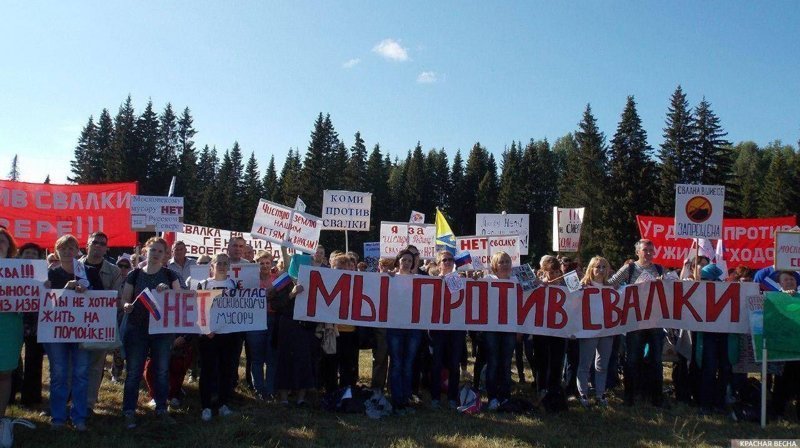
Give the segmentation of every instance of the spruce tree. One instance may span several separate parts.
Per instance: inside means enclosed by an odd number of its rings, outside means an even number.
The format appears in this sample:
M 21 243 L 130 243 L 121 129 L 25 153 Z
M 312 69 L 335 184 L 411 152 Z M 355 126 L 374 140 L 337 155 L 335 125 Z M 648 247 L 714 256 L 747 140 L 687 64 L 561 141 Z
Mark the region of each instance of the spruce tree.
M 588 260 L 591 256 L 601 253 L 602 247 L 602 236 L 604 209 L 607 203 L 607 160 L 604 136 L 597 126 L 596 120 L 592 113 L 590 105 L 587 104 L 579 129 L 574 136 L 578 147 L 579 165 L 575 182 L 573 186 L 579 203 L 570 206 L 580 206 L 585 208 L 581 239 L 581 251 L 582 258 Z
M 364 140 L 362 138 L 360 132 L 356 132 L 354 136 L 354 143 L 350 149 L 350 153 L 344 175 L 345 179 L 344 184 L 344 188 L 350 191 L 355 191 L 364 192 L 368 191 L 366 182 L 367 160 L 367 151 Z
M 230 229 L 240 231 L 251 228 L 252 220 L 248 223 L 246 222 L 249 218 L 250 211 L 243 210 L 244 188 L 245 182 L 243 157 L 241 148 L 236 140 L 230 152 L 231 169 L 230 176 L 221 178 L 230 184 L 232 195 L 227 202 L 233 225 Z M 245 220 L 245 215 L 249 216 Z
M 97 126 L 95 147 L 97 152 L 97 165 L 102 174 L 99 178 L 102 181 L 110 182 L 120 180 L 116 175 L 121 172 L 121 166 L 122 160 L 119 154 L 114 151 L 114 124 L 108 109 L 103 108 Z
M 322 194 L 324 189 L 331 188 L 338 174 L 332 172 L 331 168 L 336 165 L 334 161 L 339 144 L 338 134 L 334 130 L 329 115 L 324 116 L 320 113 L 314 125 L 309 144 L 302 166 L 302 170 L 300 194 L 307 206 L 307 211 L 318 216 L 321 210 Z M 293 198 L 290 206 L 295 203 Z
M 293 208 L 297 197 L 303 192 L 304 177 L 304 169 L 300 160 L 299 149 L 295 151 L 290 148 L 285 162 L 282 168 L 280 176 L 280 189 L 282 196 L 278 202 Z
M 158 138 L 155 156 L 151 165 L 151 169 L 154 173 L 152 180 L 155 190 L 161 194 L 166 194 L 173 176 L 177 176 L 179 169 L 180 137 L 178 119 L 175 114 L 170 103 L 168 103 L 159 118 Z
M 499 210 L 505 210 L 510 213 L 527 213 L 526 200 L 523 191 L 527 181 L 526 171 L 523 165 L 523 152 L 516 142 L 512 142 L 511 147 L 505 150 L 502 156 L 498 206 Z
M 656 190 L 653 182 L 655 171 L 655 165 L 650 156 L 652 149 L 648 144 L 646 132 L 642 127 L 633 96 L 629 96 L 615 134 L 611 141 L 611 148 L 609 160 L 609 168 L 608 197 L 603 201 L 607 204 L 604 229 L 606 233 L 604 253 L 614 266 L 620 265 L 631 252 L 631 248 L 638 239 L 639 234 L 636 218 L 636 214 L 652 214 L 654 207 Z
M 454 157 L 452 167 L 450 173 L 450 184 L 452 188 L 446 210 L 449 216 L 454 217 L 449 222 L 451 228 L 456 235 L 469 235 L 466 230 L 469 226 L 469 222 L 465 220 L 465 216 L 462 212 L 466 195 L 464 189 L 464 165 L 460 149 L 458 149 Z
M 390 197 L 389 221 L 396 221 L 403 222 L 407 221 L 409 212 L 411 208 L 407 201 L 406 184 L 406 162 L 401 162 L 395 157 L 395 161 L 392 165 L 388 179 L 389 198 Z
M 759 215 L 763 218 L 788 215 L 793 214 L 796 209 L 797 195 L 795 191 L 797 186 L 794 165 L 794 150 L 789 146 L 783 146 L 779 140 L 770 144 L 765 150 L 771 152 L 771 161 L 765 177 L 764 186 L 760 195 Z
M 280 194 L 280 186 L 276 169 L 274 155 L 271 155 L 262 183 L 262 189 L 261 198 L 271 201 L 277 201 Z
M 139 155 L 139 145 L 137 139 L 136 118 L 130 94 L 120 108 L 114 120 L 113 140 L 111 144 L 111 153 L 108 158 L 109 180 L 114 181 L 132 181 L 137 179 L 138 173 L 143 172 L 145 166 Z M 143 191 L 140 185 L 140 193 Z
M 476 207 L 477 213 L 490 213 L 499 212 L 497 201 L 499 190 L 499 182 L 497 176 L 497 165 L 493 154 L 489 153 L 487 161 L 486 170 L 482 179 L 478 186 L 476 194 Z
M 760 204 L 760 194 L 763 188 L 764 174 L 769 166 L 763 167 L 762 152 L 756 143 L 749 141 L 737 144 L 733 149 L 735 156 L 732 172 L 732 181 L 738 186 L 739 200 L 726 207 L 726 215 L 734 217 L 751 218 L 757 217 Z
M 241 209 L 242 210 L 241 225 L 242 230 L 251 228 L 254 215 L 261 197 L 263 189 L 257 162 L 252 151 L 243 175 L 244 182 Z
M 538 263 L 538 257 L 551 251 L 552 225 L 552 208 L 558 204 L 558 184 L 559 172 L 558 168 L 559 160 L 558 156 L 550 147 L 549 143 L 546 139 L 537 141 L 531 139 L 526 146 L 523 156 L 523 165 L 525 169 L 525 181 L 522 186 L 522 193 L 525 201 L 524 208 L 530 216 L 528 257 L 534 264 Z M 556 141 L 562 151 L 574 151 L 574 138 L 569 134 Z
M 210 149 L 208 145 L 205 145 L 200 154 L 197 169 L 198 186 L 201 190 L 200 197 L 200 206 L 197 214 L 200 225 L 213 227 L 216 221 L 214 214 L 215 210 L 214 195 L 216 188 L 217 173 L 219 164 L 217 153 L 215 148 Z
M 449 198 L 452 191 L 452 186 L 450 176 L 450 170 L 448 158 L 444 149 L 437 150 L 433 149 L 428 152 L 426 159 L 426 169 L 429 181 L 427 190 L 434 208 L 438 207 L 444 211 L 449 203 Z
M 380 222 L 390 220 L 390 200 L 388 182 L 389 174 L 389 170 L 383 158 L 379 144 L 375 144 L 370 154 L 366 165 L 365 182 L 367 191 L 372 192 L 372 213 L 370 221 L 371 226 L 370 237 L 370 241 L 377 241 L 379 236 Z
M 18 156 L 19 155 L 15 154 L 12 160 L 11 167 L 8 176 L 8 180 L 13 181 L 19 181 L 20 175 L 18 164 Z
M 661 145 L 659 156 L 661 163 L 659 167 L 659 190 L 658 212 L 665 215 L 672 215 L 674 211 L 675 183 L 698 183 L 697 179 L 692 178 L 693 169 L 696 165 L 695 154 L 695 133 L 693 125 L 693 118 L 689 109 L 689 104 L 679 84 L 671 98 L 663 135 L 664 141 Z
M 558 188 L 558 206 L 565 207 L 577 207 L 582 206 L 580 194 L 575 187 L 580 169 L 580 156 L 576 139 L 572 133 L 569 133 L 556 140 L 553 146 L 553 151 L 559 167 L 559 170 L 554 175 L 557 179 L 556 183 Z
M 428 191 L 429 181 L 427 174 L 426 163 L 420 142 L 417 142 L 417 144 L 412 152 L 410 152 L 406 160 L 405 169 L 405 200 L 408 208 L 400 211 L 409 215 L 412 208 L 426 214 L 432 213 L 434 209 L 433 199 Z
M 82 130 L 74 152 L 74 159 L 70 162 L 72 175 L 67 177 L 67 181 L 79 184 L 96 182 L 101 179 L 93 179 L 93 172 L 92 157 L 97 151 L 96 145 L 97 141 L 97 129 L 91 116 Z
M 145 195 L 165 196 L 167 192 L 162 178 L 167 174 L 163 171 L 164 167 L 158 163 L 160 132 L 158 116 L 153 110 L 152 100 L 147 102 L 144 112 L 137 118 L 135 132 L 136 138 L 135 149 L 128 153 L 128 164 L 130 177 L 139 181 L 139 193 Z M 172 176 L 166 180 L 168 186 Z
M 43 183 L 46 184 L 50 184 L 51 182 L 51 180 L 49 174 L 48 174 L 45 179 Z
M 478 212 L 478 192 L 481 183 L 486 176 L 488 167 L 488 151 L 477 142 L 473 147 L 468 157 L 464 171 L 464 176 L 460 186 L 456 187 L 462 189 L 463 194 L 462 201 L 461 210 L 454 213 L 454 217 L 462 223 L 462 230 L 468 235 L 474 235 L 476 218 L 475 216 Z M 486 190 L 490 189 L 489 178 L 484 186 Z
M 185 213 L 185 222 L 190 223 L 199 222 L 199 211 L 202 200 L 204 186 L 198 182 L 198 156 L 194 146 L 193 138 L 196 133 L 193 127 L 193 119 L 187 106 L 183 112 L 178 122 L 178 138 L 179 162 L 175 196 L 184 197 Z
M 720 124 L 720 120 L 712 110 L 709 102 L 704 97 L 695 110 L 694 115 L 693 128 L 695 132 L 695 160 L 697 161 L 696 172 L 693 176 L 699 183 L 707 185 L 721 185 L 726 187 L 725 196 L 726 208 L 731 208 L 740 201 L 739 185 L 732 182 L 732 170 L 734 158 L 730 142 L 725 139 L 726 134 Z

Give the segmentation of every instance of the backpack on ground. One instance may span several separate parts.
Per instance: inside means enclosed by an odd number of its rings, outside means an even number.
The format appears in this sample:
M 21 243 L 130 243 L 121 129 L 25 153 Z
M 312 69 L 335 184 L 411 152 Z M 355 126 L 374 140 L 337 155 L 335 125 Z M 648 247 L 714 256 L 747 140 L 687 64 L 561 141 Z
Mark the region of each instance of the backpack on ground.
M 459 392 L 459 406 L 457 409 L 459 413 L 471 415 L 478 414 L 481 409 L 481 400 L 480 393 L 471 386 L 473 385 L 469 382 L 462 386 Z

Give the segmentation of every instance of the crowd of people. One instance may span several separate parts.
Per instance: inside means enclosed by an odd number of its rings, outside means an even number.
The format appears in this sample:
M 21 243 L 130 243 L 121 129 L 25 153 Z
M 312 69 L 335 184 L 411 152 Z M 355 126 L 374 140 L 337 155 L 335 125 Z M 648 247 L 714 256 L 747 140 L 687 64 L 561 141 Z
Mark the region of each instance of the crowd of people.
M 454 410 L 461 406 L 459 392 L 465 385 L 486 395 L 486 411 L 514 411 L 525 400 L 552 413 L 564 412 L 572 399 L 585 409 L 609 407 L 611 390 L 629 407 L 644 399 L 658 407 L 670 406 L 672 399 L 696 405 L 700 414 L 731 413 L 731 406 L 739 400 L 748 382 L 747 373 L 734 373 L 732 355 L 740 342 L 740 335 L 660 329 L 636 330 L 623 335 L 578 339 L 494 331 L 432 330 L 354 327 L 350 325 L 313 323 L 294 319 L 294 298 L 304 290 L 304 284 L 278 289 L 271 285 L 289 267 L 289 253 L 254 252 L 242 237 L 233 237 L 225 253 L 188 259 L 184 242 L 153 237 L 131 256 L 108 259 L 108 237 L 100 231 L 89 236 L 82 256 L 80 242 L 70 234 L 60 237 L 48 258 L 48 288 L 76 290 L 118 290 L 121 340 L 115 343 L 38 343 L 36 339 L 36 313 L 0 313 L 0 417 L 5 416 L 9 401 L 34 409 L 42 405 L 43 355 L 49 359 L 49 407 L 41 410 L 49 415 L 55 430 L 70 424 L 78 431 L 85 431 L 99 399 L 102 379 L 124 384 L 122 405 L 125 427 L 136 428 L 142 380 L 155 413 L 165 424 L 175 423 L 169 409 L 186 406 L 185 382 L 199 381 L 199 417 L 203 422 L 236 414 L 232 400 L 238 385 L 249 388 L 256 400 L 283 406 L 309 406 L 309 393 L 330 397 L 355 397 L 367 394 L 369 400 L 380 400 L 388 391 L 394 415 L 407 415 L 422 407 Z M 138 297 L 143 290 L 187 289 L 190 283 L 201 289 L 237 288 L 227 274 L 234 263 L 258 263 L 260 287 L 268 289 L 267 329 L 230 334 L 149 334 L 149 312 Z M 688 261 L 679 274 L 653 263 L 655 249 L 649 240 L 639 240 L 635 247 L 636 257 L 615 270 L 603 256 L 592 257 L 584 268 L 578 260 L 548 254 L 540 259 L 537 275 L 542 284 L 562 285 L 565 273 L 578 271 L 584 286 L 620 286 L 667 278 L 704 281 L 759 281 L 797 297 L 797 273 L 763 269 L 755 273 L 743 266 L 726 274 L 704 256 Z M 417 275 L 444 276 L 456 273 L 453 253 L 441 250 L 433 260 L 423 262 L 416 247 L 410 245 L 393 259 L 379 259 L 378 271 L 395 276 Z M 784 362 L 764 385 L 771 388 L 771 415 L 782 416 L 788 402 L 799 397 L 800 361 Z M 344 270 L 365 270 L 367 265 L 354 252 L 333 251 L 328 258 L 322 245 L 312 257 L 312 265 Z M 44 250 L 31 243 L 18 247 L 9 231 L 0 227 L 0 258 L 44 259 Z M 492 256 L 487 272 L 461 273 L 472 277 L 514 281 L 511 256 L 500 251 Z M 678 347 L 672 370 L 672 388 L 664 389 L 663 344 Z M 372 351 L 369 381 L 360 384 L 359 355 L 364 348 Z M 208 278 L 189 282 L 192 265 L 208 264 Z M 516 367 L 516 382 L 534 387 L 513 387 L 512 367 Z M 526 379 L 524 363 L 526 358 L 534 378 Z M 246 364 L 244 377 L 240 379 L 240 364 L 244 353 Z

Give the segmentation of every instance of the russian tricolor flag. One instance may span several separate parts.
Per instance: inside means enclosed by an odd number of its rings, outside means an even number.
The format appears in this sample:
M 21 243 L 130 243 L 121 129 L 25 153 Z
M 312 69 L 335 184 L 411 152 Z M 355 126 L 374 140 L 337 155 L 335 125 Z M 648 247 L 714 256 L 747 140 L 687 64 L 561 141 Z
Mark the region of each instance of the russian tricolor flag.
M 472 263 L 472 260 L 470 252 L 464 251 L 457 254 L 454 258 L 456 268 L 460 268 L 467 265 Z
M 145 288 L 137 297 L 136 300 L 139 300 L 148 311 L 158 322 L 161 318 L 161 314 L 156 303 L 155 298 L 149 288 Z
M 292 280 L 288 273 L 284 272 L 272 282 L 272 286 L 274 290 L 279 291 L 288 285 L 292 283 Z

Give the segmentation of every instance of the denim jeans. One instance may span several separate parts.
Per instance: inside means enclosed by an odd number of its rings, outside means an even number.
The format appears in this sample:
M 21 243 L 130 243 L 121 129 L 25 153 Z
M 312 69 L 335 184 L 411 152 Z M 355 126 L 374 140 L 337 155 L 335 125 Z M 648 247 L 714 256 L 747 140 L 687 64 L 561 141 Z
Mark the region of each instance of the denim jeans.
M 650 396 L 654 404 L 660 405 L 663 400 L 663 376 L 662 355 L 665 333 L 662 328 L 655 328 L 628 332 L 626 336 L 626 362 L 624 372 L 625 400 L 629 402 L 633 401 L 636 393 L 641 389 Z M 644 351 L 645 345 L 648 345 L 647 363 L 645 363 L 645 355 Z
M 50 403 L 52 422 L 58 424 L 64 424 L 67 419 L 67 403 L 71 395 L 72 405 L 69 416 L 74 424 L 85 423 L 87 414 L 88 372 L 90 355 L 87 351 L 80 349 L 78 343 L 45 343 L 44 348 L 49 360 L 50 378 Z
M 577 370 L 577 387 L 578 393 L 582 396 L 588 396 L 589 390 L 589 379 L 592 366 L 594 366 L 594 384 L 597 397 L 602 397 L 606 390 L 606 382 L 611 353 L 614 341 L 614 336 L 604 336 L 606 337 L 578 339 L 579 347 L 579 362 Z
M 267 322 L 267 330 L 251 331 L 246 333 L 246 342 L 250 349 L 251 362 L 249 374 L 256 392 L 266 397 L 268 395 L 275 393 L 275 379 L 277 371 L 276 363 L 278 358 L 277 353 L 277 349 L 273 347 L 272 341 L 274 332 L 277 324 L 277 315 L 268 315 Z
M 516 344 L 516 334 L 508 332 L 485 332 L 484 335 L 487 354 L 486 383 L 487 394 L 489 399 L 495 399 L 502 400 L 510 398 L 511 380 L 511 365 L 513 356 L 513 352 Z
M 411 397 L 412 391 L 412 383 L 413 365 L 422 337 L 422 331 L 409 329 L 387 329 L 387 343 L 389 351 L 390 363 L 390 385 L 393 405 L 401 408 L 407 405 Z
M 137 405 L 140 384 L 143 376 L 145 364 L 148 354 L 152 361 L 155 374 L 154 397 L 156 404 L 156 412 L 165 411 L 169 385 L 169 369 L 171 350 L 175 338 L 175 334 L 160 334 L 150 335 L 147 328 L 127 324 L 123 338 L 126 358 L 126 374 L 123 399 L 123 412 L 135 412 Z
M 431 331 L 432 345 L 433 350 L 432 357 L 431 394 L 431 400 L 439 400 L 441 393 L 442 377 L 442 372 L 444 368 L 448 369 L 448 387 L 447 394 L 448 400 L 458 400 L 458 391 L 460 376 L 460 363 L 463 351 L 466 334 L 466 331 Z

